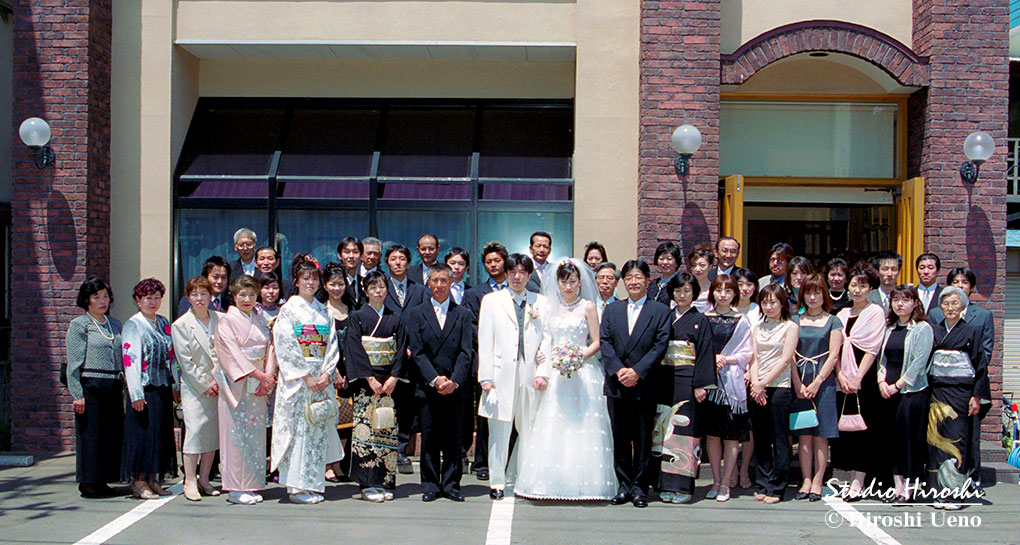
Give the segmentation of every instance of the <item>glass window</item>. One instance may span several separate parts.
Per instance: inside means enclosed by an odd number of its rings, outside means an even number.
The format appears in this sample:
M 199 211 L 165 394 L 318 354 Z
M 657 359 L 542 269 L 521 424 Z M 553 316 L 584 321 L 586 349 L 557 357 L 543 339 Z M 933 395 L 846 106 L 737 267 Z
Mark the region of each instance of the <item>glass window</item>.
M 479 176 L 483 178 L 571 178 L 570 163 L 573 152 L 573 110 L 563 108 L 520 108 L 516 109 L 486 109 L 482 114 L 479 166 Z
M 528 253 L 530 235 L 536 231 L 544 231 L 552 236 L 552 251 L 550 257 L 551 262 L 562 257 L 573 255 L 572 213 L 563 212 L 487 212 L 478 213 L 479 232 L 478 237 L 478 247 L 474 250 L 479 256 L 481 248 L 487 243 L 494 240 L 502 242 L 510 253 Z M 486 276 L 483 269 L 478 272 L 483 280 Z
M 406 246 L 412 251 L 412 264 L 421 262 L 416 250 L 418 236 L 428 233 L 438 237 L 440 246 L 440 260 L 447 250 L 455 246 L 467 249 L 471 247 L 471 224 L 469 211 L 428 211 L 382 210 L 377 213 L 379 226 L 379 237 L 383 242 L 383 252 L 391 245 L 398 243 Z
M 282 150 L 279 172 L 281 176 L 369 177 L 373 152 L 376 148 L 379 114 L 378 109 L 296 109 L 293 114 Z
M 187 141 L 180 163 L 182 176 L 252 176 L 267 175 L 272 157 L 278 145 L 278 140 L 284 113 L 283 109 L 209 108 L 198 112 L 195 117 L 196 122 L 189 130 Z
M 439 182 L 435 183 L 425 182 L 379 182 L 380 193 L 379 197 L 383 199 L 424 200 L 470 200 L 472 188 L 471 183 L 451 183 Z
M 258 237 L 258 246 L 265 244 L 268 216 L 265 210 L 187 209 L 178 210 L 178 233 L 177 231 L 180 282 L 176 285 L 178 298 L 183 291 L 183 285 L 190 278 L 200 274 L 205 260 L 214 255 L 218 255 L 230 262 L 238 258 L 233 246 L 233 235 L 239 228 L 246 227 L 253 230 Z
M 289 277 L 289 269 L 291 258 L 298 252 L 310 253 L 318 260 L 321 266 L 333 261 L 338 261 L 336 254 L 336 245 L 347 236 L 365 237 L 369 230 L 368 215 L 365 211 L 349 210 L 298 210 L 282 209 L 277 212 L 277 235 L 284 274 Z
M 486 200 L 540 201 L 570 201 L 572 186 L 568 185 L 531 183 L 508 183 L 488 182 L 481 185 L 481 199 Z
M 473 149 L 475 111 L 470 109 L 396 109 L 389 112 L 384 129 L 384 141 L 380 158 L 379 175 L 389 177 L 468 177 L 470 173 L 470 159 Z
M 896 174 L 895 165 L 897 105 L 884 103 L 794 103 L 772 102 L 725 102 L 721 104 L 720 125 L 720 172 L 723 176 L 737 174 L 756 176 L 894 178 Z

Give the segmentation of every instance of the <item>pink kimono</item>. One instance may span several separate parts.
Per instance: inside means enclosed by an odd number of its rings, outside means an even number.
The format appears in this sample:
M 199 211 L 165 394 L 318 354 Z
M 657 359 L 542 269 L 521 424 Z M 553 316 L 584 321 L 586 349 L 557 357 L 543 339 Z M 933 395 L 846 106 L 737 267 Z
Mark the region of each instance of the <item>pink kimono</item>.
M 234 306 L 219 318 L 214 337 L 214 349 L 218 357 L 218 365 L 214 371 L 219 387 L 219 442 L 222 467 L 222 487 L 224 491 L 249 492 L 264 490 L 266 482 L 266 419 L 269 396 L 254 396 L 259 381 L 247 376 L 254 370 L 264 370 L 270 334 L 264 318 L 254 312 L 249 316 Z

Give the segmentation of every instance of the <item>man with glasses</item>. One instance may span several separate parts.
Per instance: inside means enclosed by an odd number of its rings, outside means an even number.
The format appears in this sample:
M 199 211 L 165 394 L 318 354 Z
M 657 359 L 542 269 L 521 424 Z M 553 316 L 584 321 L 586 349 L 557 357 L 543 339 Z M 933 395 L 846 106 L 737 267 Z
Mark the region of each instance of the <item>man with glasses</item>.
M 247 228 L 240 228 L 234 234 L 233 238 L 234 244 L 234 248 L 239 257 L 231 263 L 231 274 L 229 281 L 231 282 L 238 277 L 244 274 L 257 278 L 255 258 L 255 251 L 257 243 L 257 237 L 255 232 Z
M 731 275 L 735 268 L 735 263 L 739 257 L 740 247 L 740 243 L 733 237 L 726 236 L 721 238 L 716 242 L 715 251 L 717 266 L 710 269 L 708 275 L 709 281 L 713 280 L 717 275 L 722 274 Z

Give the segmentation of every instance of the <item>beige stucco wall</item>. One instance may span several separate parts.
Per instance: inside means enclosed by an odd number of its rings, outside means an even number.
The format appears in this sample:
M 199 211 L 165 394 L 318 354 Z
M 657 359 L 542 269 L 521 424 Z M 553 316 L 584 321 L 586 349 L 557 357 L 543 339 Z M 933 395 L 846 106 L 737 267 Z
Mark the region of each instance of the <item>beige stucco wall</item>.
M 723 54 L 731 53 L 744 43 L 764 32 L 793 22 L 821 19 L 845 21 L 872 28 L 889 35 L 911 48 L 912 38 L 912 2 L 901 0 L 871 0 L 864 2 L 844 0 L 721 0 L 721 50 Z

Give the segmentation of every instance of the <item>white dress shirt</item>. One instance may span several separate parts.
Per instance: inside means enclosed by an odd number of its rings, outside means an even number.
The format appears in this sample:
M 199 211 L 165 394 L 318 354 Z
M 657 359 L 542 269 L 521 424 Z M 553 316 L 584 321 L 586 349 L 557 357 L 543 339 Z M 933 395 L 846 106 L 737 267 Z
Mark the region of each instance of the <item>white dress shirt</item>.
M 632 334 L 635 325 L 639 315 L 647 299 L 647 294 L 636 301 L 628 300 L 627 310 L 628 326 L 628 333 Z
M 917 289 L 919 297 L 923 305 L 923 309 L 927 312 L 933 297 L 934 293 L 938 286 L 938 283 L 934 283 L 926 288 L 923 284 L 918 284 Z
M 248 263 L 246 263 L 241 260 L 241 264 L 242 268 L 244 274 L 255 277 L 255 272 L 256 268 L 255 263 L 253 258 L 252 261 Z
M 431 300 L 433 309 L 436 315 L 437 320 L 441 329 L 445 328 L 445 323 L 449 307 L 450 298 L 448 297 L 442 304 L 433 298 Z

